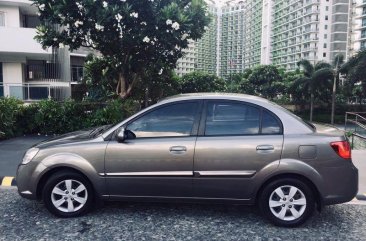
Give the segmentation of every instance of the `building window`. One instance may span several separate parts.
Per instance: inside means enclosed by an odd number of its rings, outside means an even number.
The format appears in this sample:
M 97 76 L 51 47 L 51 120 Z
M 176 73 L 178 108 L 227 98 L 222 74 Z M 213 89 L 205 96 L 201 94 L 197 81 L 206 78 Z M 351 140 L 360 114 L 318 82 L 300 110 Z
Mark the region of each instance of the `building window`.
M 5 13 L 4 12 L 0 12 L 0 27 L 4 27 L 5 25 Z
M 28 15 L 23 15 L 23 27 L 26 28 L 36 28 L 39 24 L 40 26 L 40 20 L 38 16 Z
M 328 25 L 326 25 L 324 27 L 326 31 L 328 29 Z
M 366 49 L 366 41 L 362 41 L 361 44 L 361 50 L 362 50 Z
M 328 11 L 329 11 L 329 6 L 326 6 L 325 10 Z
M 1 62 L 0 63 L 0 97 L 3 97 L 4 95 L 4 88 L 2 84 L 3 82 L 3 69 L 2 65 L 3 66 Z
M 1 66 L 3 66 L 1 62 L 0 63 L 0 83 L 3 83 L 3 67 Z
M 83 66 L 73 65 L 72 64 L 71 71 L 71 75 L 72 73 L 71 79 L 72 77 L 72 82 L 81 82 L 83 79 L 84 72 L 84 68 Z
M 323 57 L 326 57 L 326 53 L 323 53 Z
M 326 15 L 325 18 L 325 20 L 328 20 L 328 15 Z
M 361 32 L 361 38 L 366 38 L 366 29 L 363 29 Z
M 324 34 L 324 39 L 327 39 L 327 34 Z
M 327 48 L 327 44 L 325 42 L 323 47 L 326 48 Z

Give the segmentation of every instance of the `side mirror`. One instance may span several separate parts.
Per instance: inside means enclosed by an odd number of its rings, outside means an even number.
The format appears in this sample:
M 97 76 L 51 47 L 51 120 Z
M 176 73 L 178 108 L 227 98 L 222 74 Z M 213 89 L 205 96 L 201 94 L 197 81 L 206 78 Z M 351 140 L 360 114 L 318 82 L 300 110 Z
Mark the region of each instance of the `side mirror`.
M 120 142 L 124 142 L 126 138 L 126 131 L 124 127 L 123 127 L 121 128 L 120 128 L 118 132 L 116 138 L 117 136 L 117 141 Z

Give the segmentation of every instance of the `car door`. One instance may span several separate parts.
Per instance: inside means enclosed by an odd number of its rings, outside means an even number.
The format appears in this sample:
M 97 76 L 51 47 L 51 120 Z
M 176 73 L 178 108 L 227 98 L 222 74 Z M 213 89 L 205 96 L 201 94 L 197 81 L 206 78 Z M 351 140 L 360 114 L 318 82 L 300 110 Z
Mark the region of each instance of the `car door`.
M 211 198 L 250 199 L 255 186 L 256 174 L 262 170 L 267 165 L 280 159 L 283 141 L 283 129 L 280 120 L 272 113 L 258 106 L 240 101 L 233 101 L 211 100 L 205 102 L 205 107 L 196 144 L 194 162 L 194 195 L 198 197 Z
M 183 197 L 192 195 L 193 157 L 200 115 L 201 101 L 183 101 L 157 107 L 135 118 L 124 126 L 128 132 L 132 132 L 135 136 L 131 135 L 124 142 L 120 143 L 115 140 L 110 141 L 106 149 L 105 164 L 105 174 L 108 191 L 110 196 L 136 196 Z

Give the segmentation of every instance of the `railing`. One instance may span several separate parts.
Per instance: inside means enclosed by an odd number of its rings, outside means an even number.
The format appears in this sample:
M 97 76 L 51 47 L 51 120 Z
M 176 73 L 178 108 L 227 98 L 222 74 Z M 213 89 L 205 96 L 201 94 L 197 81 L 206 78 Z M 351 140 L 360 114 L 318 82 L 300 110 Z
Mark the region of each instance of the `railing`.
M 49 84 L 34 84 L 26 83 L 24 84 L 0 84 L 0 97 L 6 96 L 7 97 L 13 97 L 21 100 L 28 101 L 35 101 L 45 99 L 53 99 L 58 101 L 62 101 L 70 97 L 70 86 L 61 86 Z
M 345 126 L 344 128 L 347 135 L 351 140 L 351 144 L 354 149 L 366 149 L 366 112 L 346 112 L 345 117 Z

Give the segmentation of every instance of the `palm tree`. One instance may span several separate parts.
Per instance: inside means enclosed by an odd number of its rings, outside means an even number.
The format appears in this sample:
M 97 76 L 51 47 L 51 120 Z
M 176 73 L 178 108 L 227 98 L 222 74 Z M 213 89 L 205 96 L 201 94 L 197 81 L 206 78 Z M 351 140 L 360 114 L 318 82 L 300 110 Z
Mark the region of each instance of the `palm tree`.
M 334 59 L 333 63 L 334 73 L 333 84 L 332 95 L 332 99 L 331 118 L 331 122 L 332 126 L 334 124 L 334 120 L 335 104 L 336 94 L 337 82 L 339 82 L 339 77 L 341 68 L 344 63 L 344 56 L 341 54 L 337 54 Z
M 314 65 L 308 60 L 303 59 L 297 63 L 298 67 L 302 67 L 303 71 L 303 76 L 297 79 L 294 84 L 296 86 L 302 86 L 302 88 L 310 94 L 310 122 L 313 118 L 314 96 L 317 90 L 321 90 L 321 88 L 328 87 L 330 83 L 330 81 L 333 77 L 333 71 L 331 65 L 327 63 L 323 62 L 319 62 Z
M 346 63 L 341 66 L 340 71 L 343 74 L 345 74 L 349 85 L 354 87 L 355 89 L 356 83 L 361 83 L 361 90 L 362 88 L 361 94 L 363 95 L 359 96 L 365 98 L 366 88 L 366 49 L 360 51 L 355 55 L 350 58 L 349 59 Z M 360 98 L 360 102 L 361 104 L 361 100 Z

